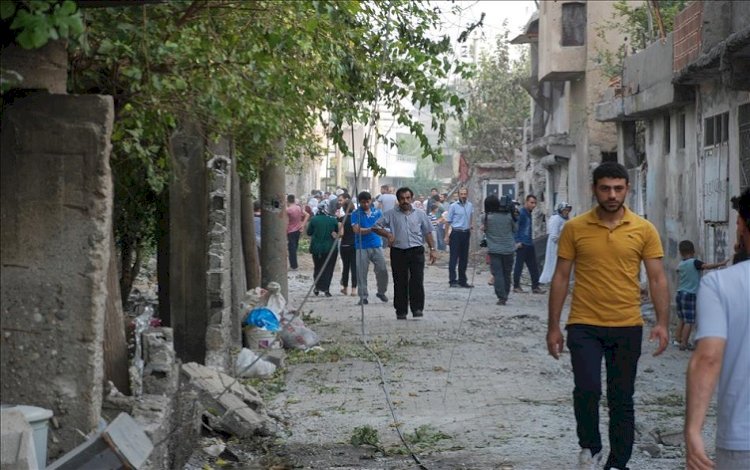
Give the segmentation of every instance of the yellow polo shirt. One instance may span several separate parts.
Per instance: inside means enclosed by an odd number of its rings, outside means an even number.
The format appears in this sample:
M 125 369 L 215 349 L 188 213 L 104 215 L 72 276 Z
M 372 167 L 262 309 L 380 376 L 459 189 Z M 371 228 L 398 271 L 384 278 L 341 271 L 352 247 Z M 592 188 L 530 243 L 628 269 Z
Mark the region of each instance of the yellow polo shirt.
M 611 327 L 638 326 L 643 325 L 640 309 L 640 288 L 639 273 L 642 259 L 663 258 L 663 250 L 659 235 L 653 224 L 625 208 L 624 216 L 618 225 L 611 229 L 602 223 L 593 209 L 570 220 L 564 226 L 559 240 L 558 257 L 574 261 L 575 282 L 570 314 L 567 324 L 581 324 Z

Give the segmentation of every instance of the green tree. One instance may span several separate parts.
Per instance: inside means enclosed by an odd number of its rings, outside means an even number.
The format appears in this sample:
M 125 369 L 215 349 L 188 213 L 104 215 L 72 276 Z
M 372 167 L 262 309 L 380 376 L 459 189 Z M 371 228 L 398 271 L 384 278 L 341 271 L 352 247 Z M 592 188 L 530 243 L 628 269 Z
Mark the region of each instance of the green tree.
M 497 35 L 494 49 L 481 57 L 475 79 L 469 83 L 467 118 L 462 122 L 461 133 L 468 160 L 472 162 L 483 162 L 500 160 L 511 161 L 514 155 L 514 150 L 521 147 L 524 120 L 529 116 L 529 104 L 528 97 L 521 85 L 522 81 L 528 79 L 530 72 L 528 57 L 525 52 L 517 60 L 510 57 L 507 28 L 503 34 Z
M 82 10 L 87 31 L 80 45 L 72 50 L 70 91 L 113 95 L 116 113 L 112 157 L 116 188 L 116 232 L 124 273 L 132 271 L 144 246 L 155 239 L 160 198 L 169 176 L 169 137 L 184 119 L 199 121 L 208 141 L 222 135 L 232 137 L 242 176 L 252 181 L 263 158 L 276 152 L 276 143 L 283 140 L 288 164 L 320 153 L 314 129 L 326 111 L 325 127 L 342 151 L 347 152 L 342 130 L 353 123 L 369 124 L 377 120 L 382 107 L 390 108 L 397 120 L 415 136 L 425 157 L 439 158 L 439 145 L 445 138 L 445 121 L 462 110 L 464 102 L 448 90 L 446 77 L 451 74 L 466 75 L 466 69 L 449 61 L 450 43 L 447 37 L 432 39 L 439 24 L 439 13 L 425 2 L 398 0 L 376 2 L 307 0 L 291 2 L 214 0 Z M 427 110 L 432 118 L 427 127 L 412 116 L 408 100 L 418 109 Z M 371 153 L 367 164 L 374 172 L 384 173 Z M 436 133 L 438 145 L 433 146 L 426 134 Z M 369 138 L 387 141 L 386 136 L 374 135 Z

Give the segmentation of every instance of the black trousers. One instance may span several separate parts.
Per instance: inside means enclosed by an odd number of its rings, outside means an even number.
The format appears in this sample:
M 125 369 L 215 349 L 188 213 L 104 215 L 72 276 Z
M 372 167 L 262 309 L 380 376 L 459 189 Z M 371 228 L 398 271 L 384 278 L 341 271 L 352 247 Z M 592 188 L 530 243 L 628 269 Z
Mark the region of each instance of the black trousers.
M 289 264 L 291 269 L 297 269 L 298 267 L 297 252 L 301 231 L 296 231 L 287 234 L 288 250 Z
M 349 284 L 348 280 L 351 278 L 351 285 L 353 289 L 357 287 L 356 253 L 354 245 L 346 245 L 348 246 L 341 245 L 340 252 L 343 266 L 342 268 L 341 285 L 346 288 Z
M 516 250 L 516 256 L 513 277 L 514 288 L 520 288 L 520 280 L 524 263 L 528 268 L 532 284 L 532 289 L 537 289 L 539 286 L 539 274 L 535 249 L 534 245 L 523 245 Z
M 425 301 L 424 286 L 424 273 L 425 259 L 424 248 L 420 246 L 407 249 L 391 248 L 390 253 L 392 272 L 394 283 L 394 307 L 398 316 L 407 315 L 410 306 L 412 312 L 423 310 Z
M 320 254 L 322 255 L 312 254 L 314 266 L 314 278 L 318 279 L 315 285 L 316 290 L 324 292 L 329 292 L 331 280 L 332 280 L 333 274 L 337 259 L 337 252 L 334 250 L 327 264 L 325 261 L 329 253 Z
M 449 238 L 449 283 L 464 285 L 468 283 L 466 272 L 468 263 L 469 247 L 471 231 L 459 231 L 455 229 L 451 231 Z
M 607 397 L 609 412 L 609 429 L 610 453 L 604 468 L 608 469 L 613 467 L 625 469 L 632 453 L 635 425 L 633 396 L 638 362 L 641 353 L 642 327 L 604 327 L 574 324 L 567 327 L 567 345 L 570 351 L 575 384 L 573 395 L 578 438 L 580 447 L 591 449 L 592 455 L 603 449 L 599 429 L 599 402 L 601 395 L 601 363 L 603 357 L 606 365 Z

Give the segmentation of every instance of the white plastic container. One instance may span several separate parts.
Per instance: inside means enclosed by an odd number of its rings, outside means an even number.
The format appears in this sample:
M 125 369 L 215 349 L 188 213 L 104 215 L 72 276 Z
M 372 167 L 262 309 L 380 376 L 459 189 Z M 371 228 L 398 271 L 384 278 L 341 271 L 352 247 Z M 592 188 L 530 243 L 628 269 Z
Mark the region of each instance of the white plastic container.
M 22 412 L 24 416 L 29 423 L 32 429 L 36 458 L 38 464 L 40 468 L 46 468 L 47 448 L 48 420 L 54 415 L 51 410 L 33 406 L 21 405 L 0 405 L 3 408 L 12 408 Z

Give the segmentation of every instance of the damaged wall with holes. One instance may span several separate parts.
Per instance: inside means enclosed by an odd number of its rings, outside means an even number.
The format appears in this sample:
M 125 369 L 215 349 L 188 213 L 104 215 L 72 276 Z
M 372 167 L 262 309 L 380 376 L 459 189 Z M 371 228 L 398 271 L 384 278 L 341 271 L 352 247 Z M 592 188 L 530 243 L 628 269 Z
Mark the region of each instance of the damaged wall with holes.
M 155 445 L 147 468 L 176 468 L 193 449 L 191 440 L 204 409 L 196 405 L 197 392 L 179 372 L 181 361 L 205 364 L 222 371 L 231 371 L 231 352 L 241 348 L 240 301 L 247 289 L 242 258 L 239 181 L 230 140 L 208 141 L 201 127 L 186 120 L 173 137 L 173 173 L 170 181 L 168 287 L 170 303 L 160 315 L 167 327 L 146 329 L 142 337 L 143 363 L 128 374 L 127 345 L 108 336 L 108 327 L 123 328 L 122 308 L 118 283 L 112 277 L 115 256 L 112 215 L 114 195 L 110 167 L 111 137 L 114 115 L 112 97 L 64 95 L 67 61 L 64 44 L 54 44 L 36 51 L 2 50 L 3 67 L 27 71 L 25 83 L 3 97 L 0 187 L 0 280 L 3 290 L 0 306 L 0 400 L 4 404 L 31 405 L 51 410 L 48 457 L 50 462 L 94 436 L 106 421 L 123 411 L 133 416 Z M 121 348 L 123 379 L 113 377 L 106 366 L 113 343 Z
M 693 2 L 676 16 L 674 32 L 625 59 L 620 88 L 611 91 L 596 107 L 597 119 L 616 122 L 618 127 L 618 158 L 629 170 L 631 181 L 630 207 L 653 222 L 660 233 L 665 250 L 665 263 L 671 287 L 676 285 L 676 266 L 680 259 L 678 243 L 686 239 L 694 242 L 697 257 L 707 262 L 721 261 L 733 256 L 735 213 L 730 208 L 730 198 L 750 185 L 750 81 L 750 6 L 741 2 Z

